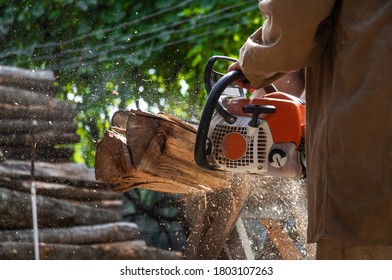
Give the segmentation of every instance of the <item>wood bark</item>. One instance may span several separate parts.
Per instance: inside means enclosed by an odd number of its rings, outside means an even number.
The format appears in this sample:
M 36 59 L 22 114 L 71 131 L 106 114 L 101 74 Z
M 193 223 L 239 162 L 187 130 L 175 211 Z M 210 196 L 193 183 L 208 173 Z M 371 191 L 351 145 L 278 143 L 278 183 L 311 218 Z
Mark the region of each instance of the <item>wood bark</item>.
M 73 120 L 76 116 L 76 105 L 60 100 L 54 100 L 45 105 L 19 105 L 4 103 L 0 103 L 0 119 L 22 119 L 55 121 L 58 120 Z
M 17 105 L 31 106 L 32 105 L 45 105 L 55 100 L 50 96 L 40 93 L 32 92 L 31 90 L 27 90 L 14 87 L 2 86 L 0 84 L 0 103 L 5 103 Z
M 97 187 L 106 189 L 110 188 L 106 185 L 95 181 L 93 171 L 82 164 L 68 163 L 59 163 L 55 164 L 47 162 L 35 162 L 35 171 L 36 179 L 38 180 L 62 183 L 66 182 L 68 184 L 74 184 L 85 187 L 97 188 Z M 2 175 L 14 178 L 15 177 L 23 178 L 24 177 L 30 177 L 31 167 L 31 162 L 27 161 L 11 160 L 0 162 L 0 175 Z
M 75 151 L 71 148 L 66 147 L 56 148 L 52 146 L 41 145 L 37 144 L 36 151 L 35 159 L 38 161 L 42 161 L 54 163 L 65 162 L 69 162 L 72 155 Z M 23 160 L 31 160 L 32 156 L 32 150 L 30 146 L 0 146 L 0 153 L 4 159 Z
M 77 124 L 73 120 L 65 121 L 59 120 L 53 121 L 49 121 L 37 120 L 36 125 L 34 129 L 36 132 L 45 131 L 60 131 L 64 133 L 74 133 L 77 128 Z M 31 120 L 15 119 L 4 119 L 6 120 L 1 120 L 0 125 L 0 134 L 19 133 L 31 133 L 33 130 L 33 125 Z
M 100 189 L 83 188 L 75 186 L 66 185 L 62 184 L 37 181 L 35 183 L 36 193 L 40 195 L 55 198 L 68 200 L 87 201 L 99 201 L 122 200 L 122 195 L 113 191 L 109 191 Z M 31 180 L 18 180 L 0 176 L 0 186 L 9 189 L 27 193 L 30 193 L 31 184 Z
M 36 201 L 37 205 L 38 219 L 39 227 L 62 227 L 78 225 L 88 225 L 105 223 L 118 221 L 122 219 L 122 212 L 115 211 L 97 208 L 81 204 L 76 204 L 68 201 L 37 195 Z M 31 198 L 30 194 L 11 190 L 4 188 L 0 188 L 0 229 L 20 229 L 32 227 L 31 208 Z
M 184 254 L 187 259 L 218 259 L 227 240 L 234 227 L 236 222 L 240 215 L 249 194 L 249 183 L 247 176 L 237 175 L 235 178 L 235 183 L 223 190 L 218 192 L 211 192 L 203 196 L 196 197 L 192 199 L 185 200 L 184 203 L 185 212 L 190 220 L 192 225 L 191 232 Z
M 39 229 L 39 241 L 43 243 L 80 244 L 78 245 L 86 244 L 107 243 L 129 241 L 138 239 L 139 235 L 139 230 L 136 224 L 127 222 L 117 222 L 115 223 L 102 224 L 87 226 L 81 226 L 62 228 L 47 228 Z M 0 231 L 0 242 L 33 242 L 33 229 L 18 230 L 10 230 Z
M 137 240 L 135 241 L 85 245 L 53 244 L 40 243 L 39 250 L 40 259 L 43 260 L 163 260 L 182 259 L 181 253 L 168 251 L 146 246 L 145 242 Z M 0 259 L 14 260 L 18 259 L 23 260 L 30 259 L 34 259 L 34 249 L 32 243 L 23 242 L 19 243 L 11 242 L 0 243 Z
M 53 146 L 57 144 L 69 144 L 76 143 L 80 141 L 80 136 L 75 133 L 64 133 L 57 131 L 41 131 L 34 134 L 34 138 L 31 133 L 21 134 L 0 134 L 0 146 L 9 146 L 13 147 L 24 146 L 31 146 L 34 139 L 34 143 L 42 145 Z
M 285 232 L 284 228 L 279 221 L 275 220 L 267 219 L 261 219 L 260 221 L 262 225 L 267 232 L 274 245 L 278 250 L 284 260 L 300 260 L 304 258 L 301 253 L 297 247 L 294 242 L 288 235 L 289 234 Z
M 54 84 L 55 78 L 53 71 L 32 70 L 22 69 L 10 66 L 0 66 L 0 85 L 5 86 L 11 86 L 25 89 L 30 91 L 39 92 L 53 96 L 52 95 L 56 92 L 57 88 Z

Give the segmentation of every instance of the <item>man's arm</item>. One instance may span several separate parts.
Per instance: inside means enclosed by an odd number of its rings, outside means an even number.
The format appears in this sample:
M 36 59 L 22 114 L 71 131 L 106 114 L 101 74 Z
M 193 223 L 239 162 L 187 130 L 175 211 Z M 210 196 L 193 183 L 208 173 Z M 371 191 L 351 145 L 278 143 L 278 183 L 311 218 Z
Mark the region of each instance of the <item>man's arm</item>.
M 250 36 L 240 51 L 239 66 L 254 88 L 264 87 L 289 72 L 312 65 L 319 58 L 324 46 L 329 38 L 328 26 L 326 30 L 322 30 L 323 25 L 330 16 L 332 12 L 335 0 L 268 0 L 259 2 L 259 8 L 265 14 L 266 20 L 263 26 Z

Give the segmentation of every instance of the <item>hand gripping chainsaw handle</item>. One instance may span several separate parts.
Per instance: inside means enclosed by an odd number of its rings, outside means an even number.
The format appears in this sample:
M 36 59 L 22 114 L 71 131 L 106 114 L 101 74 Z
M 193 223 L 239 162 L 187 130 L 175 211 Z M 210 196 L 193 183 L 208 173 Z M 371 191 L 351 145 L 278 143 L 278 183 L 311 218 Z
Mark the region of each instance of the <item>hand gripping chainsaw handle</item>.
M 212 70 L 214 63 L 218 60 L 227 60 L 233 62 L 237 61 L 235 59 L 223 56 L 212 56 L 208 62 L 205 69 L 204 78 L 205 87 L 208 94 L 208 97 L 202 113 L 197 133 L 194 154 L 194 158 L 197 165 L 205 169 L 216 170 L 215 165 L 210 164 L 208 160 L 208 155 L 211 151 L 211 143 L 207 143 L 207 137 L 214 110 L 218 112 L 227 123 L 231 124 L 235 123 L 237 118 L 224 109 L 218 100 L 226 88 L 230 85 L 239 80 L 246 80 L 246 78 L 240 70 L 231 71 L 224 75 L 212 87 L 211 76 L 213 73 L 220 74 Z M 275 92 L 276 88 L 272 85 L 264 88 L 267 93 Z

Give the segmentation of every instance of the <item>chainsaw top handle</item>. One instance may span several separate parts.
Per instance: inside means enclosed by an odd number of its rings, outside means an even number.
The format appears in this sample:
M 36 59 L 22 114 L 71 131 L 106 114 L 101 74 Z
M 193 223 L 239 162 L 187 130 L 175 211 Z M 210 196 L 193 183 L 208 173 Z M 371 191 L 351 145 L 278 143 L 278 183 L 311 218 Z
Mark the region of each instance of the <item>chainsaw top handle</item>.
M 223 119 L 230 124 L 236 123 L 237 118 L 224 109 L 218 100 L 226 88 L 234 82 L 240 80 L 246 80 L 245 75 L 239 70 L 233 70 L 224 75 L 218 80 L 214 86 L 212 86 L 211 77 L 213 73 L 220 75 L 222 74 L 215 72 L 212 67 L 217 60 L 225 60 L 235 62 L 236 60 L 232 58 L 223 56 L 212 56 L 208 62 L 205 69 L 204 78 L 205 87 L 208 94 L 208 97 L 202 113 L 197 133 L 194 155 L 195 160 L 198 166 L 207 169 L 212 170 L 216 169 L 214 165 L 211 165 L 208 161 L 207 156 L 211 151 L 211 143 L 209 143 L 207 147 L 207 138 L 208 132 L 214 111 L 215 108 Z M 266 87 L 263 89 L 268 93 L 277 91 L 275 87 L 273 85 Z

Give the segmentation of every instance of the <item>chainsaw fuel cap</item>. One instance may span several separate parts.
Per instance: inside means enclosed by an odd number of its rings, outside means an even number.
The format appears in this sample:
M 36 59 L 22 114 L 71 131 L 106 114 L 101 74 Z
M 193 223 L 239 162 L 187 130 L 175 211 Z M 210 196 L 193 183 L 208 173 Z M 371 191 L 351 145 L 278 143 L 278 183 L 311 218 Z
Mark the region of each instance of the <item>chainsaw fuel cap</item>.
M 235 132 L 230 132 L 223 137 L 220 148 L 221 148 L 222 155 L 226 158 L 233 161 L 241 159 L 246 153 L 247 151 L 247 142 L 245 137 L 241 133 Z

